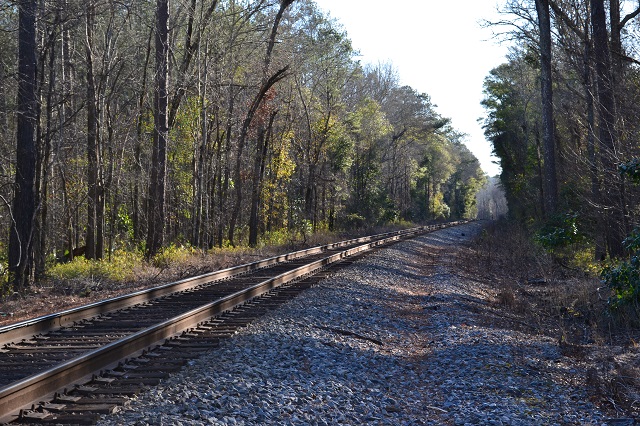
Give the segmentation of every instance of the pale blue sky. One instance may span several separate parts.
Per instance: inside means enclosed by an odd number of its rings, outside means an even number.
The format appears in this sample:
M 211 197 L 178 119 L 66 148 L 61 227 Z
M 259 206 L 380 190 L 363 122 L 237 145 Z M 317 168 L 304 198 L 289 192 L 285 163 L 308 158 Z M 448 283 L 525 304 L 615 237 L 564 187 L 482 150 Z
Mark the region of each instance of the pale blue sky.
M 491 29 L 481 28 L 481 20 L 498 20 L 497 6 L 505 0 L 457 0 L 453 2 L 438 0 L 396 0 L 392 2 L 379 0 L 315 0 L 319 7 L 341 22 L 357 50 L 362 54 L 361 61 L 365 63 L 392 62 L 399 74 L 402 84 L 407 84 L 419 91 L 429 94 L 438 111 L 442 116 L 451 118 L 453 127 L 469 135 L 465 143 L 480 161 L 484 171 L 491 175 L 499 174 L 499 167 L 492 163 L 490 143 L 485 140 L 482 128 L 477 119 L 484 116 L 484 109 L 480 106 L 483 82 L 489 71 L 504 62 L 508 47 L 493 40 Z

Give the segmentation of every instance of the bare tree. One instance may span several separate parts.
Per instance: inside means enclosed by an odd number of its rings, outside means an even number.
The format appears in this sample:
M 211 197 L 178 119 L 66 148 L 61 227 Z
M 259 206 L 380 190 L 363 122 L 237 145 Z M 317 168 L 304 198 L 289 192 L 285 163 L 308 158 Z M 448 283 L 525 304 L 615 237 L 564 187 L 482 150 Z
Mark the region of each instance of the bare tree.
M 18 56 L 17 136 L 16 167 L 11 231 L 8 251 L 10 279 L 15 289 L 27 287 L 31 283 L 33 272 L 33 250 L 32 243 L 36 210 L 35 197 L 36 149 L 36 127 L 38 111 L 37 88 L 36 26 L 37 0 L 20 0 L 19 5 Z
M 551 40 L 550 13 L 549 0 L 535 0 L 537 12 L 540 36 L 541 82 L 542 117 L 543 139 L 544 172 L 543 181 L 545 212 L 547 216 L 556 213 L 558 202 L 558 195 L 556 171 L 553 107 L 552 73 L 551 66 Z
M 163 245 L 165 220 L 165 199 L 167 164 L 168 122 L 168 25 L 169 12 L 168 0 L 157 0 L 155 48 L 156 66 L 156 81 L 154 105 L 154 115 L 153 148 L 151 167 L 151 179 L 149 195 L 148 212 L 147 256 L 151 257 L 157 253 Z
M 102 259 L 104 250 L 103 241 L 104 201 L 104 193 L 101 181 L 100 170 L 101 157 L 100 148 L 99 116 L 98 101 L 96 91 L 96 85 L 95 70 L 93 58 L 93 37 L 95 14 L 95 6 L 93 1 L 88 1 L 86 8 L 86 34 L 85 47 L 86 59 L 87 131 L 87 152 L 88 166 L 87 170 L 88 188 L 86 243 L 85 258 L 90 259 Z
M 616 106 L 614 96 L 613 78 L 605 11 L 604 0 L 590 0 L 591 8 L 592 30 L 594 47 L 593 51 L 596 71 L 599 125 L 599 144 L 604 181 L 603 201 L 605 205 L 606 242 L 610 257 L 618 257 L 623 254 L 624 218 L 622 212 L 622 191 L 620 178 L 617 172 L 617 159 L 618 155 L 616 121 Z

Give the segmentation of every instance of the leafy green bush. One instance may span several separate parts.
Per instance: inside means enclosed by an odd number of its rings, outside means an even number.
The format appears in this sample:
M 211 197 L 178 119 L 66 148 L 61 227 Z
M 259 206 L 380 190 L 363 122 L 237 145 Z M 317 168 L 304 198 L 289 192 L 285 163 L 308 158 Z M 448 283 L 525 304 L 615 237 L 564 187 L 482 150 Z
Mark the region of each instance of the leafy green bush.
M 155 266 L 162 269 L 167 268 L 173 264 L 179 262 L 183 262 L 189 259 L 193 255 L 197 253 L 199 249 L 186 245 L 181 245 L 177 246 L 173 244 L 164 248 L 157 254 L 153 258 L 151 263 Z
M 110 261 L 105 259 L 101 260 L 88 260 L 83 257 L 77 257 L 71 262 L 57 264 L 51 267 L 48 271 L 48 276 L 57 280 L 64 280 L 82 278 L 86 278 L 103 279 L 118 282 L 123 282 L 134 279 L 133 274 L 134 267 L 142 262 L 142 257 L 139 253 L 135 253 L 122 251 L 115 251 L 112 255 Z
M 366 218 L 362 215 L 358 213 L 350 213 L 345 216 L 343 220 L 344 221 L 343 226 L 346 229 L 363 229 L 366 224 Z
M 584 238 L 583 234 L 579 232 L 578 223 L 578 214 L 570 212 L 556 215 L 551 218 L 544 227 L 538 231 L 535 238 L 537 242 L 549 252 L 554 252 L 558 250 L 581 242 Z
M 616 309 L 625 305 L 640 303 L 640 228 L 636 228 L 629 237 L 626 238 L 623 243 L 629 254 L 628 260 L 620 260 L 603 268 L 601 275 L 604 282 L 612 289 L 613 293 L 609 300 L 609 304 L 611 308 Z

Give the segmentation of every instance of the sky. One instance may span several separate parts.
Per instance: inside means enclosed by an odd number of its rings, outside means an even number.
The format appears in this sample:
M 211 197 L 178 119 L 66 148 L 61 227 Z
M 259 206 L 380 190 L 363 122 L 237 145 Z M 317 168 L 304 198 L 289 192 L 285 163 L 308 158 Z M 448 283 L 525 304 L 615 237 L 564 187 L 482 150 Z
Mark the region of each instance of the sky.
M 500 169 L 491 155 L 491 144 L 485 140 L 481 124 L 476 121 L 486 115 L 481 105 L 483 81 L 491 70 L 506 61 L 507 45 L 496 42 L 491 28 L 482 28 L 481 24 L 483 20 L 495 21 L 499 19 L 497 8 L 505 0 L 458 0 L 454 2 L 438 0 L 396 0 L 392 2 L 380 0 L 315 0 L 319 7 L 342 24 L 352 42 L 354 48 L 360 52 L 360 59 L 363 64 L 374 64 L 391 62 L 398 72 L 401 84 L 410 86 L 419 92 L 429 94 L 440 116 L 451 118 L 453 128 L 468 135 L 464 142 L 479 160 L 484 171 L 491 176 L 499 174 Z

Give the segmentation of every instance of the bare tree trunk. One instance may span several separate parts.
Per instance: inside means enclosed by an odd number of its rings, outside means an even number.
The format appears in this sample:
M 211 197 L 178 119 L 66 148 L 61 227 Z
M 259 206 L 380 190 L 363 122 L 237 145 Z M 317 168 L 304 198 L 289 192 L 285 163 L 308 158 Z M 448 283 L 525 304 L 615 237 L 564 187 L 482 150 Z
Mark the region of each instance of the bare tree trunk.
M 277 111 L 273 111 L 270 117 L 267 129 L 261 128 L 257 139 L 256 152 L 252 185 L 251 200 L 251 208 L 249 224 L 249 246 L 256 247 L 258 243 L 259 219 L 259 211 L 261 190 L 266 164 L 266 160 L 269 148 L 269 141 L 271 137 L 272 130 Z
M 236 154 L 236 160 L 234 176 L 235 183 L 236 195 L 229 226 L 228 237 L 231 244 L 234 245 L 234 239 L 235 229 L 242 205 L 242 196 L 243 189 L 241 171 L 242 156 L 250 126 L 257 111 L 269 90 L 279 81 L 287 76 L 288 66 L 278 71 L 263 83 L 259 91 L 254 98 L 250 106 L 243 124 L 239 138 L 238 145 L 238 150 Z
M 207 93 L 208 73 L 206 51 L 209 50 L 205 48 L 204 62 L 200 50 L 198 53 L 199 71 L 200 77 L 198 86 L 199 90 L 200 106 L 200 118 L 201 136 L 199 141 L 194 141 L 195 145 L 193 163 L 193 195 L 194 202 L 192 214 L 192 235 L 191 242 L 194 247 L 200 247 L 203 240 L 202 230 L 203 226 L 205 183 L 205 161 L 207 157 L 208 137 L 208 122 L 206 97 Z
M 186 92 L 186 87 L 185 80 L 191 63 L 195 54 L 198 50 L 202 41 L 202 36 L 204 30 L 211 20 L 219 0 L 212 0 L 207 10 L 202 12 L 198 31 L 194 31 L 194 24 L 196 0 L 191 0 L 190 13 L 188 20 L 187 28 L 184 45 L 184 52 L 181 63 L 177 72 L 177 81 L 173 95 L 171 96 L 170 107 L 168 111 L 168 127 L 172 128 L 174 124 L 180 104 Z
M 140 95 L 138 101 L 138 114 L 136 128 L 136 140 L 134 150 L 134 168 L 139 176 L 142 176 L 143 170 L 141 154 L 142 153 L 143 133 L 148 72 L 148 68 L 151 52 L 152 39 L 154 32 L 153 27 L 149 32 L 145 57 L 142 73 L 142 86 L 140 90 Z M 133 239 L 136 244 L 142 239 L 142 223 L 146 221 L 141 220 L 140 216 L 143 210 L 140 206 L 141 192 L 141 183 L 140 179 L 135 179 L 134 185 L 133 204 Z
M 8 250 L 10 281 L 15 289 L 21 289 L 29 286 L 32 280 L 33 268 L 33 251 L 32 242 L 36 212 L 35 197 L 36 147 L 36 127 L 38 104 L 36 95 L 37 89 L 36 23 L 37 4 L 35 0 L 21 0 L 18 5 L 19 9 L 18 50 L 18 86 L 17 109 L 17 140 L 15 186 L 12 216 L 13 225 L 11 230 Z
M 7 109 L 6 96 L 7 90 L 5 81 L 7 77 L 6 74 L 6 70 L 3 62 L 0 60 L 0 128 L 4 129 L 8 129 L 8 116 Z
M 606 236 L 607 248 L 611 257 L 619 257 L 623 255 L 624 251 L 622 243 L 625 233 L 622 200 L 622 183 L 617 171 L 618 153 L 617 149 L 616 110 L 611 69 L 611 63 L 605 13 L 604 0 L 590 0 L 593 38 L 594 44 L 594 56 L 596 67 L 598 102 L 600 152 L 603 169 L 603 201 L 605 210 Z
M 56 91 L 57 81 L 55 68 L 56 52 L 56 42 L 60 21 L 60 9 L 58 8 L 47 39 L 48 61 L 48 87 L 46 96 L 45 129 L 42 149 L 39 153 L 36 182 L 37 194 L 37 204 L 41 206 L 38 219 L 36 224 L 37 230 L 36 241 L 34 241 L 34 252 L 35 274 L 36 279 L 44 275 L 45 271 L 47 250 L 48 208 L 49 179 L 52 173 L 52 146 L 54 95 Z M 41 72 L 44 77 L 44 65 Z
M 168 131 L 168 21 L 169 14 L 168 0 L 157 0 L 155 45 L 156 49 L 156 82 L 154 106 L 154 135 L 149 198 L 149 211 L 148 216 L 149 222 L 147 238 L 147 258 L 152 257 L 160 250 L 164 242 L 165 212 L 166 174 Z
M 611 70 L 612 83 L 616 94 L 623 77 L 623 73 L 622 60 L 623 50 L 621 38 L 621 34 L 622 26 L 620 21 L 621 17 L 620 10 L 620 0 L 610 0 L 610 24 L 611 28 L 610 39 Z
M 87 110 L 87 154 L 88 166 L 87 170 L 88 188 L 86 242 L 85 258 L 90 259 L 102 259 L 102 252 L 97 241 L 103 237 L 98 234 L 100 227 L 98 223 L 101 219 L 100 210 L 101 193 L 99 170 L 100 159 L 99 146 L 98 112 L 97 103 L 93 56 L 93 30 L 95 18 L 95 4 L 91 1 L 87 4 L 86 15 L 86 37 L 85 42 L 87 90 L 86 94 Z
M 542 110 L 543 144 L 544 170 L 543 180 L 544 184 L 544 212 L 546 216 L 552 215 L 556 212 L 558 205 L 558 195 L 556 171 L 554 126 L 553 111 L 552 75 L 551 64 L 551 36 L 550 23 L 549 0 L 535 0 L 537 12 L 540 35 L 541 69 L 541 88 Z
M 601 206 L 601 199 L 599 171 L 599 162 L 596 154 L 595 115 L 594 89 L 591 66 L 593 58 L 592 49 L 592 42 L 589 35 L 589 31 L 585 31 L 583 35 L 584 50 L 583 69 L 583 85 L 587 102 L 587 122 L 588 126 L 587 143 L 587 150 L 589 162 L 589 168 L 591 184 L 591 193 L 592 203 L 597 207 L 594 215 L 595 227 L 595 257 L 596 261 L 603 260 L 606 255 L 606 250 L 604 238 L 603 225 Z M 590 17 L 587 16 L 586 27 L 590 26 Z

